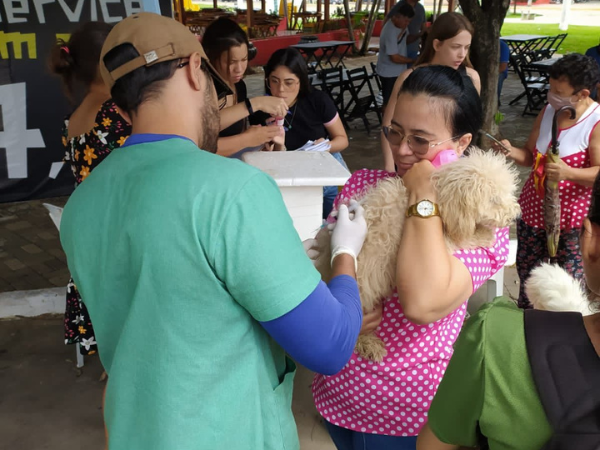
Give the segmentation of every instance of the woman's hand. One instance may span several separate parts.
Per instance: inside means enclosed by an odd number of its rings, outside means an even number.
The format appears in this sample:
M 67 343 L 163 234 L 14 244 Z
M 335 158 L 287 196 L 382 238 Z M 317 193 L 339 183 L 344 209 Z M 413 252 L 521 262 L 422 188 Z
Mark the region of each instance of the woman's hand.
M 568 179 L 569 177 L 570 166 L 567 165 L 563 160 L 559 159 L 557 163 L 546 163 L 544 169 L 547 176 L 547 180 L 557 182 Z
M 285 129 L 280 125 L 280 133 L 276 136 L 270 142 L 265 144 L 263 151 L 281 151 L 285 150 Z M 276 118 L 272 117 L 265 120 L 267 126 L 275 126 Z
M 253 126 L 244 132 L 246 136 L 247 147 L 255 147 L 273 141 L 275 137 L 279 135 L 282 131 L 281 127 L 275 126 L 262 126 Z
M 379 325 L 382 319 L 383 309 L 383 303 L 378 304 L 374 310 L 369 312 L 363 312 L 363 319 L 360 334 L 361 335 L 369 334 L 375 331 Z
M 501 153 L 506 156 L 514 158 L 514 148 L 511 144 L 507 139 L 504 139 L 500 141 L 502 145 L 492 141 L 492 148 L 497 152 Z
M 402 178 L 404 184 L 410 194 L 410 204 L 425 199 L 435 202 L 436 200 L 436 194 L 431 183 L 431 176 L 435 169 L 429 160 L 423 159 L 416 163 L 406 172 Z
M 310 238 L 302 242 L 304 248 L 306 253 L 309 258 L 314 264 L 321 254 L 321 250 L 316 239 Z
M 285 117 L 288 111 L 288 107 L 284 100 L 280 98 L 272 96 L 260 96 L 262 97 L 257 97 L 250 100 L 251 104 L 254 111 L 262 111 L 269 114 L 273 116 L 281 117 Z
M 280 129 L 280 133 L 276 136 L 273 139 L 273 143 L 276 144 L 276 148 L 281 149 L 285 146 L 285 130 L 283 127 L 279 127 Z

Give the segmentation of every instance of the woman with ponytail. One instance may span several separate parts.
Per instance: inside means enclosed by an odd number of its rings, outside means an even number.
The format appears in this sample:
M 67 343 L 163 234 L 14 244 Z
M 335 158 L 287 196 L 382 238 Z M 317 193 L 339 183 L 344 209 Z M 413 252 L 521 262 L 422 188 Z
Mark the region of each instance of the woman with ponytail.
M 72 114 L 65 119 L 62 131 L 62 141 L 65 148 L 64 161 L 69 163 L 75 179 L 75 187 L 82 183 L 94 168 L 116 148 L 120 147 L 131 133 L 130 125 L 120 116 L 115 105 L 111 99 L 110 91 L 100 78 L 99 67 L 100 53 L 105 40 L 113 26 L 100 22 L 89 22 L 82 25 L 71 36 L 68 42 L 58 40 L 49 57 L 49 69 L 61 78 L 65 92 L 74 108 Z M 96 353 L 96 343 L 90 318 L 75 285 L 70 279 L 67 287 L 65 321 L 65 344 L 79 343 L 82 355 Z

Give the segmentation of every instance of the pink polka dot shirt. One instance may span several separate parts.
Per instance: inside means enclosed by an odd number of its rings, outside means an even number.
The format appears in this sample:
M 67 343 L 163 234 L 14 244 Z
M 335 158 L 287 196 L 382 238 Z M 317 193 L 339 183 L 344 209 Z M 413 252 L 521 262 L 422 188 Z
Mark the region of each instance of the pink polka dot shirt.
M 383 318 L 375 333 L 386 343 L 387 355 L 380 364 L 362 358 L 354 352 L 349 362 L 338 374 L 332 376 L 316 375 L 312 387 L 315 404 L 321 415 L 332 424 L 355 431 L 395 436 L 416 436 L 427 419 L 427 412 L 453 351 L 452 347 L 459 334 L 465 315 L 467 301 L 447 316 L 432 324 L 418 325 L 409 321 L 404 315 L 396 293 L 384 300 Z M 454 255 L 465 264 L 472 276 L 473 292 L 506 263 L 508 252 L 508 228 L 497 230 L 495 244 L 492 248 L 457 251 Z M 367 187 L 395 174 L 382 171 L 363 169 L 353 174 L 336 200 L 336 208 L 338 202 L 354 197 Z
M 588 149 L 591 132 L 600 124 L 600 106 L 595 102 L 582 116 L 579 121 L 570 127 L 559 130 L 558 138 L 559 146 L 559 156 L 566 164 L 574 168 L 590 168 L 590 158 Z M 571 181 L 563 180 L 559 184 L 561 211 L 561 229 L 577 229 L 581 227 L 590 207 L 592 189 Z M 534 175 L 532 171 L 524 186 L 519 201 L 522 211 L 522 220 L 531 227 L 544 228 L 545 224 L 543 210 L 543 198 L 535 191 Z M 540 126 L 540 131 L 534 152 L 534 165 L 539 153 L 545 155 L 551 144 L 551 129 L 554 110 L 551 106 L 547 104 Z

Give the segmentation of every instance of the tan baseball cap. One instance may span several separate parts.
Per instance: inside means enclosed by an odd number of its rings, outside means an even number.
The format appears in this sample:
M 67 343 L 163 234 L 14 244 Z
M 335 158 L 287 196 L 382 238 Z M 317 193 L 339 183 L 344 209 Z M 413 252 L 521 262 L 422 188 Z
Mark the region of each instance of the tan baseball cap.
M 212 74 L 217 92 L 220 98 L 232 93 L 228 85 L 209 62 L 202 46 L 195 35 L 185 26 L 173 19 L 153 13 L 142 12 L 128 17 L 115 25 L 107 37 L 103 46 L 100 58 L 100 70 L 103 80 L 111 90 L 115 82 L 122 77 L 143 66 L 151 66 L 157 63 L 185 58 L 196 52 L 200 54 Z M 107 69 L 104 63 L 104 58 L 107 53 L 123 44 L 131 44 L 140 55 L 111 71 Z

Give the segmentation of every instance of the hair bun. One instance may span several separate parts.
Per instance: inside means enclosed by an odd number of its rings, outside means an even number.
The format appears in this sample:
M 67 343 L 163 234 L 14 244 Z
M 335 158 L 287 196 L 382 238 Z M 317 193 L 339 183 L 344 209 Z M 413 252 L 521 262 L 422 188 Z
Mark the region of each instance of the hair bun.
M 58 40 L 56 44 L 52 51 L 52 54 L 49 61 L 50 65 L 50 70 L 54 73 L 58 75 L 62 75 L 70 73 L 74 64 L 74 61 L 71 55 L 70 49 L 64 41 Z

